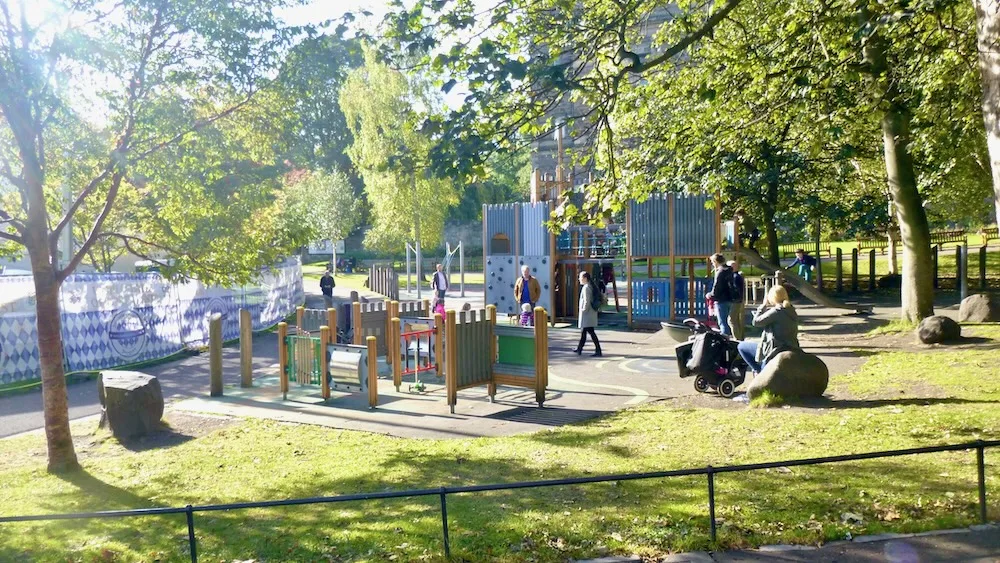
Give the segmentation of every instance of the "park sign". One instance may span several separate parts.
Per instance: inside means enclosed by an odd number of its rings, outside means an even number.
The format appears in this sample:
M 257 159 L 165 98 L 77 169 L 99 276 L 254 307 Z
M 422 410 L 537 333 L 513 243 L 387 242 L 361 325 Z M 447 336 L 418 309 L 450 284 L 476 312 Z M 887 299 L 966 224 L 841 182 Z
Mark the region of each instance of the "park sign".
M 309 244 L 308 249 L 308 254 L 313 255 L 331 255 L 334 251 L 334 247 L 329 239 L 326 239 L 314 242 Z M 335 250 L 339 255 L 345 252 L 345 240 L 337 240 Z

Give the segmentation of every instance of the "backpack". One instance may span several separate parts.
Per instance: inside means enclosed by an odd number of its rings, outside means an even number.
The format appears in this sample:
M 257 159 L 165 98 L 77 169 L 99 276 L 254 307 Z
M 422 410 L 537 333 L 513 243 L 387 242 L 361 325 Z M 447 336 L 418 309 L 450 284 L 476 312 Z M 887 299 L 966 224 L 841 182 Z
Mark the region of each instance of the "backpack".
M 745 300 L 745 284 L 744 279 L 741 273 L 734 271 L 730 279 L 730 287 L 733 297 L 733 301 L 741 303 Z
M 592 291 L 591 307 L 596 311 L 600 311 L 606 301 L 606 297 L 604 291 L 603 283 L 599 282 L 597 283 L 591 283 Z
M 724 302 L 741 301 L 742 297 L 737 286 L 736 275 L 732 268 L 727 267 L 723 269 L 719 278 L 719 284 L 723 287 L 717 288 L 713 288 L 713 294 L 716 302 L 720 301 Z

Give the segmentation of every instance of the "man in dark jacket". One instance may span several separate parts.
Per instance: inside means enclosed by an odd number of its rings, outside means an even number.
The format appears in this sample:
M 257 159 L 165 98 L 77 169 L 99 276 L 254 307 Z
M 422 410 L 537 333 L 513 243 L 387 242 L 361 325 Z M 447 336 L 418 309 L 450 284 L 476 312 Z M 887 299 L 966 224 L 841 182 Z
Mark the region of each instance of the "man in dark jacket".
M 333 304 L 333 289 L 335 286 L 335 282 L 331 273 L 328 269 L 324 274 L 320 281 L 320 286 L 327 309 L 332 308 Z
M 733 270 L 726 263 L 723 255 L 717 253 L 710 257 L 710 261 L 714 270 L 714 282 L 711 291 L 706 294 L 706 298 L 714 300 L 715 304 L 715 312 L 721 334 L 732 335 L 732 329 L 729 323 L 729 316 L 736 297 L 733 287 Z
M 733 272 L 736 295 L 730 313 L 729 319 L 733 337 L 738 340 L 743 340 L 745 335 L 745 281 L 742 274 L 737 268 L 738 264 L 734 261 L 730 261 L 726 264 L 731 268 Z

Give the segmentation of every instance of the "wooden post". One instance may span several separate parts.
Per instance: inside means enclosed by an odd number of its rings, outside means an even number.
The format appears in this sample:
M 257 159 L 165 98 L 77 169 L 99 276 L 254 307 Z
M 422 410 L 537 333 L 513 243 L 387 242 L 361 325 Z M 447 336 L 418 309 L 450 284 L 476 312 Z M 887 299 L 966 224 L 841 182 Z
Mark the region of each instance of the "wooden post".
M 280 322 L 277 326 L 279 364 L 279 387 L 284 399 L 287 399 L 287 395 L 289 384 L 288 372 L 287 337 L 287 330 L 288 326 L 286 322 Z
M 668 290 L 668 316 L 671 321 L 675 320 L 676 316 L 675 304 L 676 284 L 676 268 L 675 235 L 676 231 L 675 224 L 675 194 L 671 193 L 667 195 L 668 211 L 668 237 L 670 272 L 670 278 Z
M 337 334 L 338 330 L 338 325 L 337 310 L 334 308 L 327 308 L 327 326 L 330 327 L 331 332 L 330 341 L 331 344 L 338 344 Z
M 496 393 L 496 384 L 493 378 L 493 366 L 497 360 L 497 339 L 495 335 L 496 317 L 496 307 L 492 305 L 487 305 L 486 310 L 487 317 L 484 319 L 489 321 L 487 336 L 488 355 L 490 370 L 490 380 L 488 384 L 488 393 L 490 402 L 494 402 Z M 537 315 L 537 311 L 544 310 L 539 307 L 535 307 L 536 314 L 534 320 L 536 333 L 539 329 L 538 326 L 542 326 L 542 330 L 547 330 L 547 319 L 543 317 L 541 318 Z
M 985 290 L 987 286 L 986 275 L 987 253 L 987 247 L 985 244 L 979 248 L 979 287 L 981 290 Z
M 368 353 L 368 389 L 369 409 L 375 409 L 378 403 L 378 369 L 377 340 L 375 336 L 368 336 L 366 340 Z
M 222 350 L 223 341 L 222 332 L 222 317 L 220 313 L 215 313 L 210 317 L 209 340 L 210 362 L 210 396 L 215 397 L 223 396 Z
M 821 247 L 821 218 L 816 218 L 815 249 L 815 255 L 817 262 L 817 273 L 816 277 L 817 283 L 817 288 L 821 293 L 823 290 L 823 273 Z
M 856 247 L 851 249 L 851 260 L 852 264 L 851 273 L 851 291 L 855 293 L 859 292 L 858 273 L 858 250 Z
M 691 259 L 689 263 L 689 269 L 688 273 L 689 277 L 688 282 L 689 289 L 688 290 L 689 304 L 688 317 L 695 318 L 695 293 L 696 289 L 695 278 L 695 260 Z M 707 316 L 711 317 L 711 310 Z
M 544 321 L 547 315 L 545 310 L 539 306 L 534 309 L 535 321 L 535 383 L 536 401 L 540 407 L 544 405 L 548 374 L 548 328 L 546 322 L 540 322 L 539 319 Z
M 938 259 L 939 249 L 937 245 L 933 245 L 931 249 L 932 266 L 933 276 L 933 287 L 937 290 L 939 286 L 938 271 Z
M 960 299 L 964 300 L 968 295 L 968 257 L 967 246 L 963 244 L 958 246 L 958 288 L 960 295 Z
M 446 368 L 446 389 L 447 403 L 450 408 L 450 412 L 454 415 L 457 402 L 457 333 L 456 314 L 454 310 L 448 310 L 446 313 L 446 323 L 445 334 L 447 341 L 445 351 L 447 355 Z
M 353 332 L 353 345 L 364 345 L 365 341 L 362 335 L 361 310 L 361 303 L 356 301 L 352 303 L 352 314 L 351 325 Z
M 400 320 L 397 315 L 390 320 L 390 332 L 388 336 L 389 340 L 387 354 L 392 366 L 393 379 L 393 383 L 397 392 L 399 392 L 402 381 L 402 354 L 401 347 L 403 344 L 401 335 L 403 327 Z
M 434 321 L 435 355 L 436 373 L 437 377 L 442 377 L 446 360 L 445 356 L 444 329 L 444 318 L 440 313 L 435 313 L 433 317 Z M 491 305 L 487 306 L 492 307 L 495 315 L 495 306 Z
M 876 289 L 876 250 L 872 248 L 869 252 L 869 291 L 873 293 Z
M 956 291 L 960 289 L 961 285 L 962 265 L 962 244 L 957 244 L 955 248 L 955 269 L 956 273 L 955 280 L 956 280 L 955 289 Z
M 252 387 L 252 368 L 253 362 L 252 339 L 252 322 L 249 310 L 240 308 L 240 341 L 241 387 L 246 388 Z
M 305 306 L 298 306 L 296 309 L 296 322 L 297 332 L 302 332 L 304 329 L 304 322 Z
M 841 247 L 836 247 L 836 291 L 838 294 L 843 293 L 843 253 Z
M 321 392 L 324 402 L 330 398 L 329 371 L 329 365 L 326 359 L 327 346 L 330 344 L 331 330 L 330 326 L 320 326 L 320 356 L 319 360 L 320 364 Z

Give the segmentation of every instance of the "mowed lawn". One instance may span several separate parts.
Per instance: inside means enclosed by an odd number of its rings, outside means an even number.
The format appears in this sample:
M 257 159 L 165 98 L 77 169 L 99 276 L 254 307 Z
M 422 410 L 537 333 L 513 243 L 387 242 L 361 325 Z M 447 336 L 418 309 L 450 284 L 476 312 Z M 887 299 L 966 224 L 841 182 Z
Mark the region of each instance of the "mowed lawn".
M 336 286 L 357 290 L 364 290 L 368 274 L 356 272 L 350 274 L 338 271 L 335 276 Z M 317 285 L 325 270 L 325 262 L 316 264 L 303 264 L 303 276 L 307 282 L 313 281 Z M 482 286 L 484 282 L 484 274 L 480 272 L 465 272 L 465 283 L 467 287 L 474 286 Z M 450 278 L 452 289 L 457 291 L 459 287 L 460 276 L 458 272 L 452 272 Z M 399 285 L 401 289 L 406 289 L 406 281 L 405 272 L 401 272 Z M 424 289 L 429 290 L 431 272 L 424 272 L 426 280 L 423 285 Z M 417 279 L 415 273 L 411 276 L 411 288 L 415 290 L 415 286 Z
M 647 405 L 581 424 L 518 437 L 442 440 L 417 440 L 273 422 L 234 420 L 202 436 L 155 449 L 125 448 L 87 423 L 74 426 L 85 472 L 70 476 L 53 476 L 44 472 L 44 440 L 37 434 L 0 440 L 0 514 L 9 515 L 233 502 L 516 481 L 768 461 L 1000 438 L 1000 328 L 968 327 L 966 331 L 988 339 L 973 349 L 875 353 L 858 372 L 832 379 L 832 400 L 820 406 L 759 409 L 708 396 Z M 710 544 L 705 477 L 675 478 L 451 496 L 448 503 L 452 551 L 457 561 L 562 561 L 608 553 L 656 555 L 681 550 L 743 547 L 785 542 L 813 544 L 885 531 L 907 532 L 967 525 L 976 522 L 976 455 L 970 451 L 716 476 L 719 542 Z M 416 500 L 390 500 L 196 514 L 200 559 L 207 561 L 443 561 L 439 499 L 430 497 Z M 121 519 L 0 525 L 0 561 L 183 561 L 189 555 L 183 515 Z M 986 457 L 991 520 L 998 518 L 1000 451 L 989 450 Z

